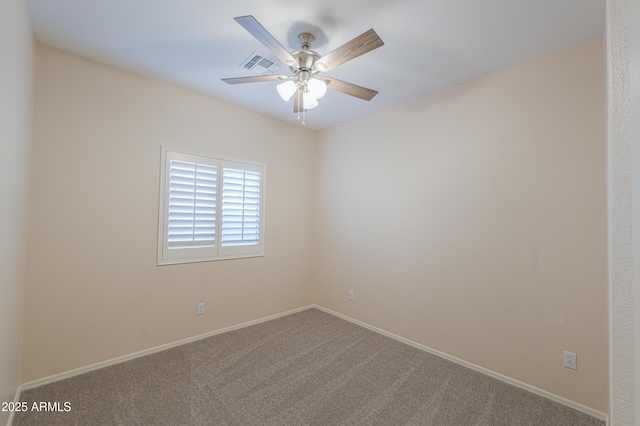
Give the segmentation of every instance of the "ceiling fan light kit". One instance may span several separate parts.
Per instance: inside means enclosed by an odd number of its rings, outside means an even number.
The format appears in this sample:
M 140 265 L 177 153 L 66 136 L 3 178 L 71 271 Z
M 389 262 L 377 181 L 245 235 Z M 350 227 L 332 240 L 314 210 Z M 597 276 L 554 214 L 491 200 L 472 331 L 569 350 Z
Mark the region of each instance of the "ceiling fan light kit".
M 276 86 L 279 96 L 286 102 L 294 97 L 294 107 L 293 112 L 298 114 L 300 120 L 300 113 L 318 106 L 318 100 L 323 97 L 328 89 L 369 101 L 379 92 L 329 77 L 321 78 L 316 77 L 320 73 L 326 72 L 346 62 L 384 45 L 378 35 L 371 29 L 327 54 L 322 56 L 310 49 L 315 37 L 311 34 L 306 32 L 299 34 L 297 38 L 301 50 L 288 52 L 252 15 L 233 18 L 259 41 L 269 49 L 277 58 L 289 67 L 293 75 L 289 76 L 284 74 L 247 77 L 226 78 L 222 80 L 228 84 L 239 84 L 279 80 L 285 80 Z

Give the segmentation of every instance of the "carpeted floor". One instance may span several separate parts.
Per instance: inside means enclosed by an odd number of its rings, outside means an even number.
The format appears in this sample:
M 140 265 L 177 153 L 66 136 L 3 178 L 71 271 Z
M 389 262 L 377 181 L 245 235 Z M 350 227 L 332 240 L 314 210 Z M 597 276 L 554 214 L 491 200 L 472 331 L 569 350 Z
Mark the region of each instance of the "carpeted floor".
M 492 425 L 554 425 L 605 425 L 600 420 L 414 348 L 315 309 L 311 309 L 264 323 L 222 334 L 23 392 L 20 398 L 31 406 L 34 401 L 60 402 L 61 410 L 68 401 L 72 410 L 59 412 L 31 411 L 16 414 L 13 425 L 360 425 L 432 425 L 437 426 Z

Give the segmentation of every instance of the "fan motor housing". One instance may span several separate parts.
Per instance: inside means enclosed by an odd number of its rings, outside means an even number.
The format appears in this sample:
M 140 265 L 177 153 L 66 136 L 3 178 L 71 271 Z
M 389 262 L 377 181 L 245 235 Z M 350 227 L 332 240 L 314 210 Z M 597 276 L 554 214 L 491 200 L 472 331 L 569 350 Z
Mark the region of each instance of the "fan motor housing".
M 311 71 L 314 67 L 315 61 L 321 57 L 317 52 L 310 50 L 301 50 L 292 52 L 291 54 L 297 62 L 298 68 L 296 69 L 292 67 L 291 68 L 293 72 L 302 70 L 306 70 Z

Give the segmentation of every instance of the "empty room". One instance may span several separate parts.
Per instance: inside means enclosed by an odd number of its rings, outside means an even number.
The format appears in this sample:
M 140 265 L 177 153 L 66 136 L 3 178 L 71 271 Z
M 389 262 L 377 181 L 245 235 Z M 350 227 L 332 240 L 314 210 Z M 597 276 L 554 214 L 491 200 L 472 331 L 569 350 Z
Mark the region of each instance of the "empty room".
M 0 6 L 1 227 L 0 232 L 0 425 L 205 425 L 360 424 L 401 425 L 634 425 L 639 417 L 635 342 L 640 340 L 634 291 L 638 236 L 631 224 L 640 222 L 632 185 L 640 167 L 640 102 L 640 8 L 629 0 L 286 1 L 10 0 Z

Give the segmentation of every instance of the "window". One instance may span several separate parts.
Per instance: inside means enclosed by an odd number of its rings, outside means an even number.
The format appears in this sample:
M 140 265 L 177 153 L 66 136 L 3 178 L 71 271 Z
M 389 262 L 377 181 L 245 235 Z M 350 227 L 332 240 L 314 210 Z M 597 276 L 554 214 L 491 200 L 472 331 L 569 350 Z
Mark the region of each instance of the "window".
M 163 147 L 160 188 L 158 265 L 260 256 L 264 255 L 264 203 L 265 165 L 246 161 L 211 157 Z

